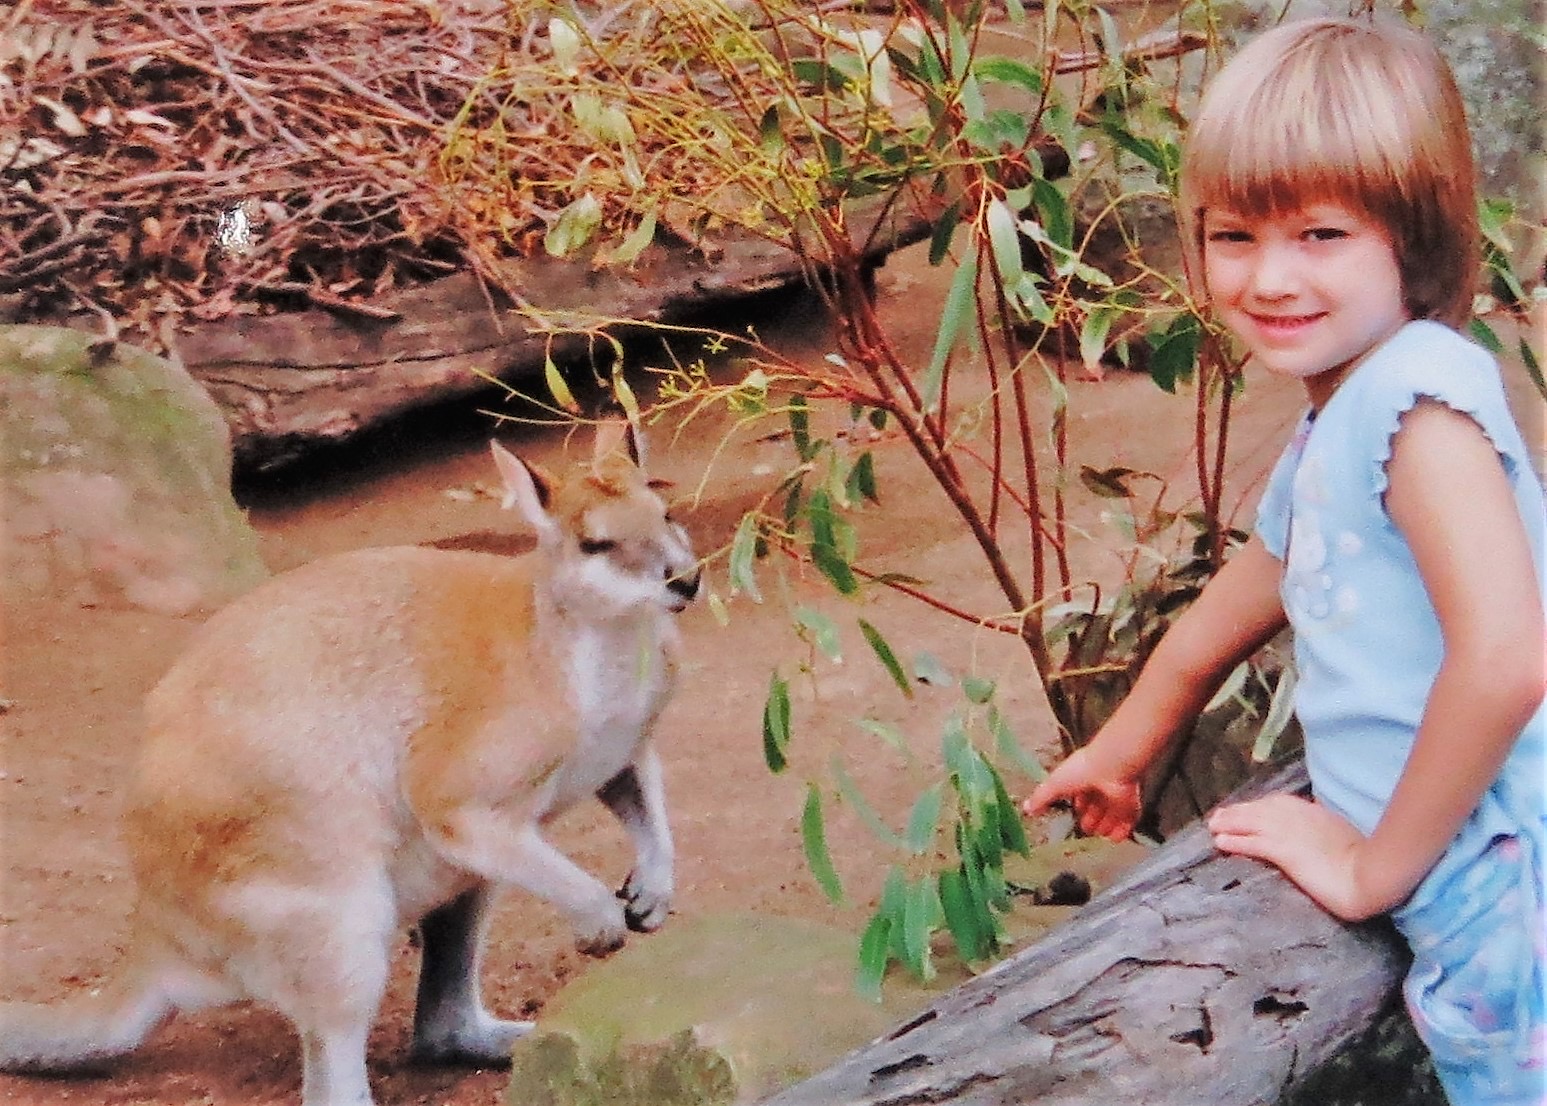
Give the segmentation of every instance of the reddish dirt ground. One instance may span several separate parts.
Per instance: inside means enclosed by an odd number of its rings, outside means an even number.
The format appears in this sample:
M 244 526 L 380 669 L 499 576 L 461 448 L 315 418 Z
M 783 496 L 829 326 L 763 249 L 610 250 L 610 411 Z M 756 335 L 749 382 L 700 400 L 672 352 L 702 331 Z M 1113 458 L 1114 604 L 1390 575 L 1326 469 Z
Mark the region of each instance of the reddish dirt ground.
M 829 832 L 854 905 L 831 908 L 805 872 L 797 827 L 806 778 L 822 778 L 835 751 L 880 809 L 900 819 L 923 780 L 854 724 L 865 713 L 901 726 L 926 764 L 955 691 L 924 688 L 911 703 L 899 698 L 853 628 L 853 609 L 814 582 L 795 580 L 790 597 L 828 609 L 846 625 L 845 664 L 815 660 L 810 678 L 795 678 L 809 652 L 793 637 L 783 605 L 733 600 L 729 625 L 721 627 L 702 603 L 682 617 L 687 656 L 681 690 L 659 726 L 680 860 L 676 915 L 758 910 L 854 925 L 881 875 L 868 830 L 839 810 Z M 38 600 L 12 603 L 4 613 L 3 760 L 0 764 L 0 995 L 43 1001 L 101 986 L 121 959 L 131 892 L 115 822 L 122 783 L 136 747 L 139 703 L 196 624 L 190 620 Z M 492 484 L 487 419 L 464 416 L 400 426 L 302 482 L 245 495 L 269 565 L 278 570 L 334 551 L 510 528 L 511 522 L 478 487 Z M 298 1102 L 299 1060 L 290 1027 L 268 1010 L 242 1007 L 180 1018 L 104 1079 L 32 1079 L 0 1075 L 0 1102 L 45 1106 L 89 1103 L 170 1106 L 269 1106 Z M 899 448 L 884 451 L 879 462 L 882 508 L 870 510 L 860 538 L 866 561 L 919 576 L 960 604 L 998 610 L 976 552 L 916 463 Z M 1123 373 L 1071 386 L 1075 456 L 1098 465 L 1123 465 L 1164 475 L 1181 504 L 1190 488 L 1190 399 L 1164 397 L 1146 378 Z M 656 472 L 677 482 L 683 518 L 704 553 L 726 545 L 741 511 L 771 486 L 788 461 L 788 443 L 741 432 L 722 443 L 723 425 L 705 423 L 680 436 L 657 429 L 653 442 Z M 1024 656 L 1011 639 L 974 630 L 893 594 L 863 599 L 862 611 L 906 658 L 927 649 L 953 671 L 992 675 L 1024 744 L 1046 746 L 1052 734 Z M 490 1004 L 507 1014 L 540 1017 L 544 1002 L 585 966 L 552 908 L 512 893 L 494 922 L 484 973 Z M 369 1054 L 374 1090 L 381 1105 L 488 1106 L 499 1101 L 505 1079 L 500 1072 L 416 1069 L 405 1063 L 415 955 L 405 938 Z M 1299 405 L 1291 386 L 1253 380 L 1237 412 L 1231 503 L 1249 503 Z M 932 337 L 917 304 L 938 302 L 942 279 L 912 250 L 882 271 L 882 302 L 902 342 L 925 360 Z M 797 729 L 790 772 L 775 779 L 762 764 L 759 720 L 770 671 L 776 664 L 793 680 Z M 581 864 L 620 881 L 628 863 L 619 829 L 598 807 L 571 813 L 557 834 Z M 826 351 L 825 328 L 812 305 L 796 301 L 759 322 L 783 349 L 814 358 Z M 1119 541 L 1093 500 L 1076 503 L 1076 519 L 1087 532 L 1072 552 L 1082 573 L 1111 577 Z M 523 429 L 505 436 L 518 452 L 557 464 L 566 444 L 559 432 Z M 723 560 L 711 580 L 724 593 Z

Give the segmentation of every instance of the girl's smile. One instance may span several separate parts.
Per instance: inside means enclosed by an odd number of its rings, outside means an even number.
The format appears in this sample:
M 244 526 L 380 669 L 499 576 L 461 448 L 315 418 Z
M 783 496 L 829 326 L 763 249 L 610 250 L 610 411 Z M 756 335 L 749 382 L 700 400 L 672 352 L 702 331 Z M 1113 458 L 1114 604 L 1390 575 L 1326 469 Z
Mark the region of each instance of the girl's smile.
M 1383 342 L 1409 320 L 1394 245 L 1384 227 L 1367 216 L 1339 203 L 1325 202 L 1288 212 L 1256 218 L 1213 208 L 1204 215 L 1204 266 L 1211 303 L 1222 319 L 1268 370 L 1303 379 L 1313 406 L 1322 405 L 1355 362 Z

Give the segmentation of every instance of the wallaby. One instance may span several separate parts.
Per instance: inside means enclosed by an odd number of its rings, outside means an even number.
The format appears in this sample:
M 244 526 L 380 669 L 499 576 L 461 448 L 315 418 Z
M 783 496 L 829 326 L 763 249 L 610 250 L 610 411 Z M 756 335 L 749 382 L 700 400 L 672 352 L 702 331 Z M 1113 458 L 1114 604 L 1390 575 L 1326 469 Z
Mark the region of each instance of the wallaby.
M 147 738 L 125 808 L 124 831 L 138 890 L 127 970 L 98 997 L 47 1004 L 0 1003 L 0 1071 L 88 1071 L 130 1051 L 175 1011 L 247 998 L 277 1006 L 301 1035 L 303 1106 L 369 1106 L 365 1040 L 386 986 L 390 953 L 404 928 L 417 923 L 423 950 L 413 1030 L 414 1055 L 430 1061 L 508 1063 L 510 1046 L 532 1023 L 496 1019 L 482 1005 L 478 981 L 479 948 L 492 895 L 503 884 L 524 888 L 567 913 L 582 951 L 600 955 L 665 922 L 673 892 L 673 846 L 651 729 L 672 688 L 678 634 L 672 618 L 696 597 L 700 573 L 687 537 L 644 474 L 632 433 L 603 428 L 590 466 L 562 484 L 493 443 L 505 497 L 537 532 L 537 550 L 520 558 L 417 547 L 381 548 L 328 557 L 275 577 L 213 616 L 146 700 Z M 618 816 L 632 840 L 637 864 L 616 895 L 543 837 L 544 824 L 579 800 L 594 795 Z

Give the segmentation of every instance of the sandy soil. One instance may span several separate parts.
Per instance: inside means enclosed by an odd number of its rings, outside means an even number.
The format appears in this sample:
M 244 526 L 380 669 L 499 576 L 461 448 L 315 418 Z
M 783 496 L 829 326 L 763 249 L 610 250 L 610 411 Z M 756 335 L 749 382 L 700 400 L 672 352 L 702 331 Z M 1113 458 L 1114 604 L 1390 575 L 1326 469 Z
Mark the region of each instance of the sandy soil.
M 729 626 L 719 626 L 702 603 L 682 617 L 688 657 L 682 689 L 659 727 L 680 854 L 678 916 L 751 909 L 851 924 L 864 913 L 881 867 L 864 862 L 873 842 L 867 830 L 840 812 L 830 825 L 837 863 L 850 883 L 852 907 L 835 911 L 805 873 L 797 829 L 805 778 L 821 776 L 834 752 L 880 808 L 901 818 L 922 780 L 853 723 L 866 712 L 901 726 L 926 761 L 956 693 L 925 687 L 911 704 L 899 698 L 865 649 L 845 609 L 816 582 L 796 579 L 789 595 L 845 617 L 847 661 L 839 667 L 817 660 L 811 678 L 795 678 L 807 657 L 781 604 L 733 601 Z M 130 893 L 115 821 L 122 781 L 136 747 L 138 702 L 175 655 L 194 622 L 37 599 L 5 610 L 3 760 L 0 764 L 0 994 L 44 1001 L 98 988 L 121 960 Z M 429 417 L 392 429 L 300 480 L 243 492 L 270 566 L 279 570 L 345 548 L 506 531 L 513 524 L 479 488 L 491 485 L 487 418 L 466 413 Z M 289 1027 L 272 1012 L 246 1007 L 182 1018 L 165 1028 L 109 1078 L 41 1080 L 0 1075 L 0 1101 L 38 1106 L 86 1103 L 233 1106 L 297 1102 L 300 1063 Z M 866 557 L 927 579 L 957 601 L 997 609 L 974 551 L 914 462 L 899 450 L 887 450 L 878 465 L 884 506 L 871 512 L 861 537 Z M 1190 400 L 1164 397 L 1143 377 L 1121 374 L 1074 385 L 1076 454 L 1094 463 L 1154 471 L 1168 478 L 1180 503 L 1189 487 Z M 720 451 L 722 426 L 705 424 L 682 436 L 656 432 L 653 467 L 686 494 L 680 512 L 703 552 L 725 545 L 742 510 L 769 486 L 788 461 L 788 443 L 734 435 Z M 1052 735 L 1024 657 L 1012 641 L 965 627 L 892 594 L 866 597 L 863 612 L 906 658 L 927 649 L 952 670 L 994 676 L 1024 744 L 1045 745 Z M 545 1000 L 586 965 L 550 906 L 512 894 L 494 924 L 485 973 L 490 1003 L 507 1014 L 539 1017 Z M 416 955 L 405 939 L 369 1053 L 379 1103 L 482 1106 L 499 1100 L 502 1073 L 416 1069 L 404 1061 Z M 1293 389 L 1266 379 L 1251 384 L 1236 423 L 1233 502 L 1248 498 L 1274 457 L 1299 401 Z M 932 335 L 919 327 L 943 290 L 940 277 L 912 250 L 882 272 L 882 300 L 903 341 L 926 359 Z M 763 696 L 774 665 L 794 680 L 797 731 L 790 773 L 774 779 L 761 762 L 760 723 Z M 628 863 L 620 831 L 598 807 L 572 813 L 558 834 L 579 861 L 610 879 L 621 879 Z M 827 349 L 825 326 L 811 302 L 765 305 L 758 326 L 798 356 L 819 357 Z M 1099 576 L 1114 571 L 1116 539 L 1093 501 L 1076 505 L 1089 534 L 1073 552 L 1082 570 Z M 561 463 L 566 441 L 559 432 L 524 429 L 506 434 L 514 448 L 544 463 Z M 701 498 L 687 497 L 708 468 Z M 712 581 L 724 593 L 723 568 Z

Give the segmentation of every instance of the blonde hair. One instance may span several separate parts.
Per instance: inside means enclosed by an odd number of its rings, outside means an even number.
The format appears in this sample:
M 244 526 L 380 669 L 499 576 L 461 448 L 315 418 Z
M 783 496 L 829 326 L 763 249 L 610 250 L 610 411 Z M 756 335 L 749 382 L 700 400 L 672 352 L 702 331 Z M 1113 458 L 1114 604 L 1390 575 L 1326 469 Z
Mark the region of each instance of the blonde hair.
M 1207 90 L 1187 137 L 1179 184 L 1184 257 L 1190 283 L 1206 295 L 1202 232 L 1204 211 L 1216 207 L 1253 217 L 1285 213 L 1319 202 L 1343 203 L 1382 223 L 1394 243 L 1406 307 L 1412 318 L 1429 318 L 1460 326 L 1469 318 L 1480 267 L 1480 234 L 1477 220 L 1475 170 L 1463 105 L 1451 71 L 1430 41 L 1404 26 L 1340 19 L 1312 19 L 1284 24 L 1255 38 L 1224 67 Z

